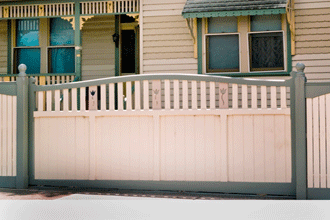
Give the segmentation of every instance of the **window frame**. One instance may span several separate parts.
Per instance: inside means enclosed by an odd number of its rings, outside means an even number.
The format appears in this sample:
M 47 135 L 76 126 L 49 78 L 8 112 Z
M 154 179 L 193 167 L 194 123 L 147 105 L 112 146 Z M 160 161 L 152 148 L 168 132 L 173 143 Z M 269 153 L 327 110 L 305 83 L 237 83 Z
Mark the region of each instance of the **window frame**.
M 248 61 L 249 59 L 248 65 L 249 73 L 253 73 L 258 72 L 258 73 L 277 72 L 286 72 L 287 66 L 287 57 L 286 52 L 285 31 L 283 30 L 279 30 L 275 31 L 261 31 L 251 32 L 251 31 L 247 33 L 247 41 L 249 50 L 248 53 Z M 279 70 L 274 69 L 266 70 L 252 70 L 252 67 L 251 62 L 252 62 L 251 58 L 251 54 L 250 35 L 253 34 L 263 34 L 263 33 L 267 34 L 268 33 L 282 33 L 283 41 L 283 69 Z
M 72 45 L 55 45 L 51 46 L 51 19 L 54 19 L 54 18 L 49 18 L 47 20 L 47 45 L 46 49 L 47 63 L 47 73 L 54 74 L 58 74 L 56 73 L 52 73 L 51 70 L 52 67 L 51 62 L 51 49 L 71 48 L 75 49 L 75 45 L 74 41 Z M 76 67 L 74 63 L 74 74 L 76 71 Z M 63 18 L 56 17 L 55 18 L 56 19 L 61 19 Z M 74 38 L 73 41 L 75 40 Z M 75 63 L 75 58 L 74 61 Z M 59 73 L 62 74 L 64 73 Z
M 32 18 L 30 19 L 16 19 L 11 21 L 11 25 L 12 29 L 10 30 L 11 32 L 11 42 L 12 40 L 11 51 L 12 56 L 11 59 L 12 66 L 11 70 L 11 74 L 19 74 L 17 67 L 19 65 L 18 60 L 18 50 L 21 49 L 39 49 L 40 51 L 40 70 L 41 68 L 41 57 L 40 34 L 40 20 L 39 18 L 35 19 L 36 18 Z M 17 35 L 18 21 L 21 20 L 39 20 L 38 25 L 39 23 L 39 28 L 38 39 L 39 45 L 37 46 L 17 46 Z M 41 69 L 39 73 L 32 73 L 35 74 L 39 74 L 41 73 Z
M 241 69 L 241 50 L 240 46 L 241 34 L 238 32 L 234 32 L 230 33 L 218 33 L 204 34 L 203 43 L 204 41 L 205 53 L 205 72 L 210 73 L 240 73 Z M 238 56 L 239 59 L 238 68 L 239 71 L 233 70 L 235 71 L 220 71 L 214 70 L 208 71 L 209 69 L 208 70 L 209 59 L 208 61 L 209 54 L 207 50 L 207 39 L 205 39 L 209 36 L 227 36 L 229 35 L 237 35 L 238 37 L 238 49 L 239 53 Z
M 203 41 L 202 45 L 203 57 L 202 55 L 203 73 L 206 74 L 223 74 L 227 73 L 234 74 L 241 73 L 241 67 L 242 69 L 241 62 L 242 55 L 241 50 L 241 43 L 240 45 L 241 38 L 241 34 L 239 31 L 239 23 L 237 18 L 237 32 L 219 33 L 208 33 L 208 26 L 209 18 L 203 18 L 202 21 L 202 37 L 203 35 L 202 41 Z M 228 72 L 224 71 L 212 71 L 208 72 L 208 59 L 207 61 L 208 55 L 207 46 L 207 42 L 206 40 L 207 36 L 220 36 L 220 35 L 224 36 L 225 35 L 238 35 L 238 43 L 239 41 L 238 47 L 239 55 L 238 53 L 239 59 L 239 71 L 232 71 Z
M 202 18 L 199 26 L 200 30 L 199 35 L 200 39 L 197 43 L 201 43 L 201 49 L 198 56 L 199 61 L 198 62 L 201 67 L 201 71 L 200 74 L 215 75 L 224 75 L 228 76 L 232 75 L 237 76 L 272 76 L 276 75 L 281 76 L 285 76 L 289 74 L 288 71 L 292 69 L 288 66 L 290 62 L 290 52 L 289 43 L 289 38 L 288 34 L 289 32 L 286 18 L 286 14 L 281 14 L 281 30 L 275 31 L 251 31 L 251 16 L 243 16 L 243 17 L 247 17 L 247 22 L 242 22 L 238 19 L 237 25 L 238 29 L 237 33 L 239 34 L 239 72 L 208 72 L 207 67 L 207 60 L 206 35 L 212 35 L 208 33 L 208 18 L 204 17 Z M 284 70 L 266 70 L 262 71 L 258 70 L 252 71 L 250 67 L 250 47 L 249 38 L 250 34 L 259 33 L 268 33 L 271 32 L 282 32 L 283 36 L 283 48 Z M 247 47 L 247 51 L 241 46 L 245 44 Z M 241 17 L 241 16 L 236 16 L 237 18 Z M 244 66 L 243 63 L 243 57 L 244 59 Z M 244 31 L 242 29 L 248 29 Z M 228 34 L 227 32 L 223 34 Z
M 11 69 L 10 74 L 18 74 L 17 65 L 18 60 L 17 57 L 17 49 L 40 49 L 40 73 L 32 73 L 34 74 L 58 74 L 54 73 L 51 73 L 51 61 L 50 50 L 53 48 L 72 48 L 75 50 L 76 47 L 74 42 L 72 45 L 62 45 L 50 46 L 50 28 L 51 18 L 36 18 L 39 19 L 39 46 L 21 46 L 17 47 L 17 19 L 11 20 L 11 47 Z M 43 21 L 47 23 L 46 28 L 42 29 L 41 27 L 42 23 L 45 25 L 41 19 L 47 19 Z M 75 59 L 74 60 L 74 70 L 76 73 L 76 68 Z M 46 45 L 43 44 L 44 41 L 47 41 Z M 46 71 L 42 71 L 43 68 Z M 53 17 L 56 18 L 61 18 L 59 17 Z M 71 72 L 67 74 L 72 74 Z M 57 73 L 60 74 L 64 74 L 62 73 Z

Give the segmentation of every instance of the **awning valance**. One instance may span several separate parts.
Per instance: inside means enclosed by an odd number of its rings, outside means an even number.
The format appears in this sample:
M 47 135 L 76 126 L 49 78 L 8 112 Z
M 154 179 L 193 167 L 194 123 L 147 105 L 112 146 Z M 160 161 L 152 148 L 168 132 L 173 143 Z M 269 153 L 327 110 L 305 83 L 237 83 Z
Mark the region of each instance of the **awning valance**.
M 278 14 L 285 14 L 286 12 L 287 0 L 187 0 L 187 1 L 182 12 L 183 18 L 191 18 L 214 17 L 237 16 L 255 15 Z

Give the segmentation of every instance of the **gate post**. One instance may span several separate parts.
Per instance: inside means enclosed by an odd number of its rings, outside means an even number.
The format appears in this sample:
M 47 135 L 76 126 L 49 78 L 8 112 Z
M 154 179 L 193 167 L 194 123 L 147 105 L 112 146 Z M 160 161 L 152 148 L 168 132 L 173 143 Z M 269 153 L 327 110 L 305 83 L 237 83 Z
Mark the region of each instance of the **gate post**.
M 28 78 L 25 72 L 27 68 L 25 64 L 20 64 L 18 68 L 19 70 L 19 74 L 17 78 L 17 159 L 16 157 L 17 163 L 16 188 L 23 189 L 28 187 L 28 111 L 28 82 Z
M 296 142 L 295 151 L 296 157 L 295 155 L 296 173 L 296 199 L 303 200 L 307 199 L 307 158 L 306 135 L 306 111 L 305 88 L 306 78 L 304 73 L 305 65 L 299 62 L 296 66 L 297 72 L 294 78 L 295 90 L 294 100 L 295 99 L 294 105 L 295 117 L 295 138 Z

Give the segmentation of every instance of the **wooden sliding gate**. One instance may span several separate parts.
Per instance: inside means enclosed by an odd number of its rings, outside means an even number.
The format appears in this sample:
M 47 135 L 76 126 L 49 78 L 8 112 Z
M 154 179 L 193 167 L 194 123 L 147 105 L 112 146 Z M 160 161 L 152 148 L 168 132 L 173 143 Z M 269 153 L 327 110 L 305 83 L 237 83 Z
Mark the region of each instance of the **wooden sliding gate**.
M 249 80 L 212 76 L 170 74 L 166 75 L 159 74 L 111 78 L 57 85 L 40 86 L 31 85 L 32 102 L 37 104 L 32 116 L 33 144 L 30 148 L 30 185 L 65 185 L 119 188 L 184 190 L 241 193 L 260 193 L 290 195 L 295 195 L 294 162 L 292 152 L 290 94 L 294 80 L 271 81 Z

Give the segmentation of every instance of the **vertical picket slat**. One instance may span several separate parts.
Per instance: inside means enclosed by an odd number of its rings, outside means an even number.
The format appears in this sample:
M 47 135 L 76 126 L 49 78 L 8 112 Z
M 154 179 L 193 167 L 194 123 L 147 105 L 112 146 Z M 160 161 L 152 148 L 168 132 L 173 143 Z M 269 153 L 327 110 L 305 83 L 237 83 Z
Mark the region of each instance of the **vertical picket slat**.
M 8 106 L 7 117 L 8 121 L 7 136 L 8 143 L 7 156 L 7 174 L 8 176 L 12 176 L 12 162 L 13 164 L 12 157 L 12 151 L 14 146 L 12 142 L 13 132 L 12 128 L 13 124 L 12 125 L 13 119 L 13 112 L 17 113 L 16 112 L 12 107 L 13 107 L 12 103 L 13 99 L 13 96 L 9 96 L 8 99 Z
M 211 110 L 215 109 L 215 82 L 210 82 L 210 109 L 213 109 Z
M 320 187 L 322 188 L 326 188 L 326 157 L 325 140 L 326 131 L 325 130 L 325 106 L 325 96 L 323 95 L 319 97 L 320 105 L 319 120 L 320 118 L 320 159 Z
M 314 149 L 313 147 L 314 153 L 313 151 L 314 161 L 314 188 L 318 188 L 320 187 L 319 182 L 319 141 L 319 105 L 318 98 L 314 98 L 313 101 L 313 143 Z
M 2 110 L 2 128 L 0 131 L 2 130 L 2 155 L 1 160 L 2 168 L 1 166 L 2 174 L 2 175 L 6 176 L 7 174 L 7 168 L 6 170 L 7 162 L 7 157 L 6 159 L 7 151 L 7 122 L 8 124 L 7 117 L 7 110 L 8 112 L 7 105 L 7 100 L 8 96 L 4 95 L 2 98 L 2 102 L 1 106 L 4 106 Z
M 173 81 L 174 85 L 174 109 L 177 110 L 180 108 L 180 104 L 179 102 L 180 98 L 179 85 L 179 80 L 175 80 Z
M 140 102 L 141 102 L 140 97 L 141 97 L 140 94 L 140 81 L 136 81 L 134 82 L 135 88 L 135 110 L 139 110 L 141 109 Z
M 267 107 L 267 87 L 265 86 L 261 86 L 261 107 L 262 109 L 266 109 Z
M 251 99 L 252 99 L 251 101 L 252 109 L 257 109 L 257 86 L 253 85 L 251 87 Z
M 123 110 L 123 100 L 124 102 L 123 97 L 123 84 L 124 83 L 120 82 L 119 81 L 117 90 L 118 92 L 117 91 L 118 97 L 118 110 Z
M 86 109 L 86 89 L 85 87 L 81 87 L 80 90 L 80 111 L 85 111 Z
M 127 81 L 129 82 L 126 82 L 126 109 L 128 110 L 132 110 L 132 95 L 131 88 L 132 90 L 131 81 Z
M 272 109 L 276 109 L 277 107 L 276 91 L 276 86 L 271 86 L 271 107 Z
M 107 85 L 103 84 L 99 87 L 101 87 L 101 95 L 100 93 L 101 97 L 100 97 L 101 99 L 101 110 L 104 111 L 106 110 L 106 86 Z
M 242 107 L 243 109 L 247 109 L 248 107 L 248 92 L 247 85 L 242 85 Z
M 188 82 L 187 80 L 183 80 L 182 83 L 182 95 L 183 109 L 187 110 L 188 108 Z
M 16 176 L 17 163 L 16 158 L 16 151 L 17 139 L 16 133 L 17 129 L 17 114 L 13 114 L 13 147 L 13 154 L 12 158 L 13 162 L 13 176 Z M 17 98 L 15 95 L 13 98 L 13 107 L 15 113 L 17 110 Z M 1 99 L 0 102 L 1 104 Z M 1 115 L 1 110 L 0 113 Z M 1 142 L 0 144 L 1 146 Z
M 60 76 L 56 76 L 56 84 L 61 84 L 61 81 L 60 78 L 61 80 Z
M 47 91 L 46 94 L 47 107 L 47 111 L 52 111 L 52 91 Z
M 237 109 L 238 107 L 238 85 L 236 84 L 232 84 L 232 107 L 233 109 Z
M 115 83 L 110 83 L 109 86 L 109 110 L 114 110 L 115 108 L 115 94 L 114 87 L 115 89 L 114 84 Z
M 286 92 L 286 87 L 282 86 L 281 89 L 281 109 L 286 109 L 287 107 Z
M 144 80 L 143 83 L 143 106 L 144 110 L 149 110 L 149 82 L 148 80 Z
M 1 129 L 0 130 L 0 176 L 4 175 L 2 173 L 2 168 L 1 170 L 2 164 L 2 154 L 3 154 L 2 150 L 3 146 L 2 142 L 4 139 L 2 134 L 3 130 Z M 4 108 L 2 107 L 0 107 L 0 128 L 1 128 L 5 125 L 3 125 L 4 122 L 2 118 L 3 118 L 3 114 Z M 3 99 L 4 95 L 0 94 L 0 106 L 4 106 Z
M 168 80 L 164 80 L 165 84 L 165 109 L 168 110 L 171 108 L 170 97 L 170 81 Z
M 201 83 L 201 109 L 204 109 L 205 111 L 206 107 L 206 82 L 204 81 L 199 82 Z
M 38 94 L 37 98 L 38 96 L 38 111 L 44 111 L 44 93 L 43 91 L 39 91 Z
M 327 134 L 326 132 L 327 138 L 326 136 L 327 143 L 326 150 L 327 154 L 326 159 L 327 157 L 326 165 L 327 163 L 327 188 L 330 188 L 330 94 L 327 94 L 326 97 L 326 128 Z M 308 121 L 308 116 L 307 119 Z
M 63 111 L 68 111 L 69 109 L 69 102 L 68 89 L 63 89 Z
M 71 91 L 71 95 L 72 99 L 71 98 L 72 102 L 71 100 L 72 104 L 72 111 L 75 112 L 77 111 L 77 88 L 73 88 Z
M 55 112 L 59 112 L 60 110 L 60 90 L 55 90 Z
M 197 82 L 195 81 L 193 81 L 191 82 L 192 86 L 192 109 L 195 109 L 193 110 L 197 109 Z

